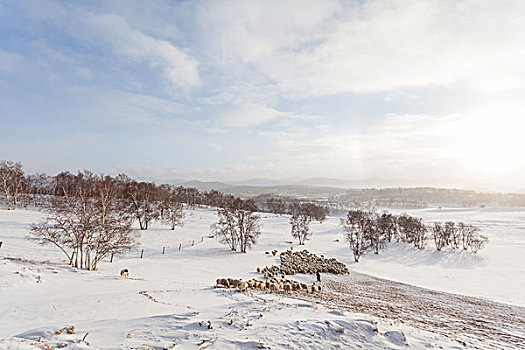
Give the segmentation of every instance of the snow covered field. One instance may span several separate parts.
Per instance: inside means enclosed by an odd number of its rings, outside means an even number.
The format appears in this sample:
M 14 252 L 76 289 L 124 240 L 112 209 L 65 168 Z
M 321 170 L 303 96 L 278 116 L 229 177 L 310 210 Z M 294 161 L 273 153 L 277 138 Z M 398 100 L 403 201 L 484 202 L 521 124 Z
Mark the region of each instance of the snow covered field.
M 427 249 L 423 251 L 401 244 L 394 244 L 379 255 L 367 254 L 360 263 L 352 266 L 353 270 L 393 280 L 448 292 L 483 297 L 493 300 L 525 306 L 525 260 L 523 256 L 525 247 L 525 208 L 489 208 L 483 209 L 438 209 L 408 210 L 409 214 L 423 218 L 425 222 L 442 221 L 450 221 L 470 223 L 480 228 L 482 233 L 488 237 L 489 241 L 485 248 L 476 254 L 445 249 L 441 253 L 435 250 L 433 242 L 429 242 Z
M 10 211 L 0 210 L 0 295 L 0 349 L 41 349 L 44 345 L 68 344 L 70 349 L 99 348 L 183 349 L 276 348 L 301 349 L 305 348 L 382 349 L 443 347 L 448 348 L 463 348 L 455 339 L 423 330 L 400 321 L 361 313 L 333 310 L 313 301 L 260 292 L 243 294 L 234 291 L 212 288 L 217 277 L 259 278 L 255 268 L 278 264 L 278 258 L 264 253 L 274 249 L 299 248 L 290 236 L 288 218 L 262 214 L 262 234 L 257 245 L 246 254 L 231 252 L 208 235 L 216 214 L 211 209 L 186 210 L 185 226 L 172 231 L 165 226 L 153 225 L 153 229 L 141 232 L 140 247 L 126 256 L 103 262 L 97 272 L 78 271 L 64 264 L 62 253 L 53 247 L 36 246 L 25 239 L 30 224 L 39 220 L 44 215 L 36 211 L 22 210 Z M 337 218 L 331 218 L 322 224 L 312 224 L 313 236 L 303 247 L 314 253 L 336 258 L 348 264 L 351 272 L 361 272 L 430 289 L 487 298 L 496 301 L 525 306 L 525 266 L 523 255 L 525 244 L 525 209 L 446 209 L 408 210 L 409 214 L 422 217 L 428 222 L 452 220 L 475 224 L 490 238 L 487 247 L 477 254 L 447 250 L 436 253 L 430 242 L 427 250 L 421 251 L 403 244 L 394 244 L 378 255 L 368 254 L 356 265 L 344 239 Z M 118 273 L 123 267 L 130 270 L 130 280 L 121 280 Z M 316 276 L 300 275 L 297 279 L 312 282 Z M 58 331 L 66 326 L 75 326 L 74 331 Z M 143 249 L 145 258 L 139 259 Z M 79 341 L 88 333 L 84 342 Z

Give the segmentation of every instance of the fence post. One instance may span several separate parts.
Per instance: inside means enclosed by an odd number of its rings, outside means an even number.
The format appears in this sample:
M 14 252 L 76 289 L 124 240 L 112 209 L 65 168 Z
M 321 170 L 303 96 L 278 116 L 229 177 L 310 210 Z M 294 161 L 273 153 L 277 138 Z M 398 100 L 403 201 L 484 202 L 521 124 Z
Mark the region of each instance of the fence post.
M 203 241 L 203 235 L 201 238 L 201 244 Z
M 179 245 L 179 252 L 181 249 L 181 242 Z
M 112 263 L 114 255 L 114 252 L 111 253 L 110 263 Z
M 3 243 L 3 241 L 0 241 L 0 249 Z
M 141 253 L 140 259 L 141 258 L 142 259 L 143 258 L 143 254 L 144 250 L 142 248 Z
M 195 243 L 193 239 L 192 244 L 193 247 Z
M 163 248 L 162 254 L 165 254 L 165 245 Z

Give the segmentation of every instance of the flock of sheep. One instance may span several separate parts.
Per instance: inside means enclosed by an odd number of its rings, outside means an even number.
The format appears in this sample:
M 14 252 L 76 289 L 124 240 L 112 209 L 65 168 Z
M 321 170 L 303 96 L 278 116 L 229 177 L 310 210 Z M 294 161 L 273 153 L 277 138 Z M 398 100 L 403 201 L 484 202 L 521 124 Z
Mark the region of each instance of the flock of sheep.
M 273 278 L 265 281 L 261 280 L 253 279 L 244 282 L 242 279 L 226 278 L 219 278 L 216 282 L 216 287 L 237 288 L 240 292 L 244 292 L 250 289 L 257 290 L 266 290 L 272 292 L 276 292 L 283 291 L 287 293 L 295 291 L 307 293 L 313 293 L 322 292 L 322 285 L 314 283 L 310 287 L 306 283 L 302 283 L 295 281 L 283 279 L 279 281 L 279 280 Z
M 313 274 L 325 272 L 342 275 L 349 274 L 349 271 L 345 264 L 342 263 L 333 258 L 327 259 L 323 255 L 319 256 L 309 252 L 305 248 L 305 250 L 293 252 L 291 249 L 280 253 L 280 258 L 281 262 L 280 267 L 274 266 L 262 268 L 264 269 L 257 268 L 258 272 L 262 273 L 266 279 L 281 275 L 284 279 L 284 275 L 292 275 L 300 273 L 309 274 Z M 272 251 L 272 255 L 276 256 L 276 251 Z
M 216 287 L 227 288 L 237 288 L 239 291 L 244 292 L 250 289 L 257 290 L 266 290 L 272 292 L 283 291 L 287 293 L 293 292 L 316 293 L 322 292 L 322 287 L 320 284 L 320 273 L 325 272 L 343 275 L 350 273 L 346 265 L 332 258 L 327 260 L 323 255 L 318 256 L 305 250 L 294 252 L 291 249 L 280 253 L 281 267 L 275 266 L 261 268 L 257 268 L 257 272 L 263 274 L 265 280 L 252 279 L 248 281 L 243 281 L 242 279 L 226 278 L 219 278 L 216 282 Z M 309 286 L 304 283 L 286 279 L 285 275 L 292 275 L 297 273 L 312 274 L 317 274 L 317 282 Z M 271 253 L 275 257 L 278 251 L 274 249 Z M 270 251 L 265 253 L 269 255 Z

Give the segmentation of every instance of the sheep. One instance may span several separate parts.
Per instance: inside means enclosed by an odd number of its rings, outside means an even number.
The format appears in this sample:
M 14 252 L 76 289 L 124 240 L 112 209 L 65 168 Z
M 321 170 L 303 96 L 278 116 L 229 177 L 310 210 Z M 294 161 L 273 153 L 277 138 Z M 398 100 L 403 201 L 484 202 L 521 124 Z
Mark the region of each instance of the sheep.
M 129 278 L 129 270 L 127 269 L 122 269 L 120 272 L 121 279 L 122 278 Z
M 283 289 L 284 289 L 286 293 L 288 293 L 292 291 L 292 285 L 290 283 L 286 282 L 285 284 L 284 282 Z
M 228 282 L 230 286 L 230 287 L 234 288 L 238 286 L 238 284 L 242 282 L 242 279 L 238 279 L 228 278 Z
M 237 284 L 238 288 L 241 292 L 245 292 L 248 288 L 248 283 L 244 281 L 241 281 L 238 285 Z
M 229 287 L 229 283 L 227 279 L 223 278 L 219 278 L 218 280 L 217 278 L 216 285 L 219 286 L 223 286 L 228 288 Z

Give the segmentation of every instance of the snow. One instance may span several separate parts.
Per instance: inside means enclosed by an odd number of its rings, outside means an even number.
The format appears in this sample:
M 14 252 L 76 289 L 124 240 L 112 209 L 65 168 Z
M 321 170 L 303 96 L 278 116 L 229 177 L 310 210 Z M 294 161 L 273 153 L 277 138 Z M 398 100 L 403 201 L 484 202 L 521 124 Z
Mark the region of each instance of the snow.
M 461 221 L 472 224 L 480 228 L 482 233 L 488 237 L 489 241 L 485 248 L 476 254 L 448 249 L 439 252 L 433 249 L 433 243 L 429 242 L 427 249 L 422 251 L 403 244 L 393 244 L 379 255 L 369 254 L 362 258 L 361 262 L 352 266 L 354 270 L 372 275 L 419 286 L 448 292 L 488 298 L 492 300 L 525 306 L 525 261 L 523 257 L 525 246 L 525 208 L 487 208 L 483 210 L 476 208 L 474 209 L 437 209 L 409 210 L 409 214 L 423 218 L 425 222 L 442 221 Z
M 290 237 L 288 218 L 261 213 L 263 228 L 258 244 L 246 254 L 232 252 L 209 236 L 210 226 L 216 219 L 215 211 L 208 209 L 187 210 L 184 225 L 173 230 L 156 223 L 150 230 L 140 232 L 140 246 L 125 256 L 101 263 L 99 270 L 94 272 L 77 270 L 64 264 L 62 253 L 56 248 L 38 246 L 26 240 L 29 226 L 43 217 L 42 213 L 30 210 L 0 211 L 0 299 L 0 349 L 38 349 L 58 345 L 73 349 L 97 348 L 110 349 L 130 348 L 225 349 L 265 348 L 316 349 L 323 348 L 378 349 L 427 348 L 431 347 L 462 348 L 459 343 L 442 335 L 421 330 L 397 321 L 328 308 L 312 301 L 261 292 L 239 293 L 233 290 L 212 288 L 218 277 L 261 278 L 255 268 L 278 264 L 278 258 L 264 253 L 271 250 L 304 249 L 346 262 L 351 270 L 432 289 L 487 298 L 525 306 L 525 269 L 521 252 L 525 244 L 525 209 L 499 209 L 460 209 L 409 210 L 409 214 L 420 216 L 429 221 L 444 220 L 462 221 L 478 225 L 489 238 L 488 246 L 477 254 L 452 251 L 435 252 L 431 249 L 420 251 L 403 244 L 393 244 L 379 255 L 367 254 L 356 265 L 344 240 L 337 218 L 330 218 L 322 224 L 312 223 L 313 237 L 301 248 Z M 130 270 L 130 279 L 121 279 L 119 273 L 124 267 Z M 299 275 L 297 279 L 313 283 L 315 276 Z M 75 326 L 74 335 L 59 331 L 66 326 Z

